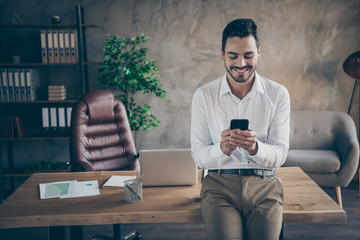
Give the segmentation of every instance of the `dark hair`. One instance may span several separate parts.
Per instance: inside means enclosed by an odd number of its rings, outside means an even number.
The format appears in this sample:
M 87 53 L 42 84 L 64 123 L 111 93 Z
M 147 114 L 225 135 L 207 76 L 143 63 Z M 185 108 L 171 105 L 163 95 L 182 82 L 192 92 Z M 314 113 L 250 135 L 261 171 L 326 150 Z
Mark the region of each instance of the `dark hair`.
M 251 19 L 236 19 L 228 24 L 225 28 L 223 32 L 222 41 L 222 50 L 225 51 L 225 47 L 227 39 L 230 37 L 238 37 L 243 38 L 247 37 L 251 35 L 255 38 L 257 48 L 259 48 L 260 44 L 259 40 L 258 39 L 257 27 L 253 20 Z

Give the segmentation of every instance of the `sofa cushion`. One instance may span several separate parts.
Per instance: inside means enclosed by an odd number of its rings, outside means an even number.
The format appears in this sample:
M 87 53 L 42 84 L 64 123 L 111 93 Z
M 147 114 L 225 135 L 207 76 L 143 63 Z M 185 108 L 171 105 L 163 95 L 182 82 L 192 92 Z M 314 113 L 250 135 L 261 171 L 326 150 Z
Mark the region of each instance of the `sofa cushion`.
M 283 166 L 286 167 L 298 167 L 302 168 L 305 172 L 327 173 L 333 173 L 337 172 L 340 168 L 340 159 L 338 155 L 335 151 L 327 150 L 310 150 L 294 149 L 290 149 L 285 163 Z

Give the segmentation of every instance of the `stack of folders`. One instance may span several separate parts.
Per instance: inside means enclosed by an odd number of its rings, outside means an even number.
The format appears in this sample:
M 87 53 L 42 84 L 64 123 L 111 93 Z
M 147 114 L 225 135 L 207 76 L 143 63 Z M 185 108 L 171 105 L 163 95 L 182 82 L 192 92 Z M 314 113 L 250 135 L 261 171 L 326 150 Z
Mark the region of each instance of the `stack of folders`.
M 71 118 L 72 106 L 68 105 L 64 104 L 59 104 L 55 106 L 46 106 L 42 107 L 42 121 L 43 133 L 47 136 L 68 136 L 70 132 L 71 122 Z
M 70 64 L 77 63 L 78 61 L 77 33 L 76 29 L 47 29 L 45 30 L 40 30 L 41 43 L 41 47 L 42 63 L 49 64 Z
M 49 85 L 48 88 L 48 100 L 50 101 L 65 100 L 66 98 L 66 89 L 64 85 Z
M 5 69 L 0 69 L 1 74 L 0 77 L 0 101 L 35 101 L 37 98 L 37 91 L 39 87 L 39 75 L 37 69 L 25 68 L 9 68 Z

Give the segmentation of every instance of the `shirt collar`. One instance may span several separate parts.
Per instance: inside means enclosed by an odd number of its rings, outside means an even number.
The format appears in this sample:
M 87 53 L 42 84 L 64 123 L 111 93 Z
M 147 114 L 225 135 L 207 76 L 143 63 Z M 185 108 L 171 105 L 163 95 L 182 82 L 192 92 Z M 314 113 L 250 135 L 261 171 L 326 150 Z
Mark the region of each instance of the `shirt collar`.
M 250 94 L 253 92 L 258 92 L 264 94 L 264 89 L 262 83 L 261 85 L 262 79 L 262 78 L 256 71 L 255 73 L 255 80 L 251 90 L 249 93 Z M 227 80 L 227 74 L 225 73 L 221 79 L 220 86 L 220 92 L 219 90 L 220 96 L 222 96 L 228 93 L 231 93 L 231 90 L 229 84 Z
M 258 92 L 262 94 L 264 94 L 264 90 L 262 82 L 262 78 L 256 71 L 255 74 L 255 80 L 251 91 L 249 92 Z
M 220 92 L 219 90 L 220 96 L 222 96 L 228 93 L 231 93 L 231 90 L 229 84 L 227 80 L 227 74 L 225 73 L 221 79 L 220 84 Z

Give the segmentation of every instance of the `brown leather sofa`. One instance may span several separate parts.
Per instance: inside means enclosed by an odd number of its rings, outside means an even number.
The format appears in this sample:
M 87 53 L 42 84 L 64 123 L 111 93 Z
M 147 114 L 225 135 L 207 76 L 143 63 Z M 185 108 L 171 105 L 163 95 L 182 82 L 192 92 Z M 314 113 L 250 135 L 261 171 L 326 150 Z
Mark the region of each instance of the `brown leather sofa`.
M 347 114 L 342 112 L 328 111 L 300 110 L 292 110 L 290 120 L 290 148 L 284 167 L 298 166 L 302 168 L 318 185 L 328 187 L 335 187 L 336 194 L 339 205 L 342 206 L 341 195 L 341 187 L 346 187 L 353 178 L 357 170 L 359 159 L 359 145 L 357 137 L 356 128 L 353 119 Z
M 128 120 L 125 107 L 121 101 L 115 98 L 110 91 L 102 90 L 94 90 L 84 95 L 73 107 L 71 119 L 71 133 L 70 144 L 71 166 L 74 171 L 121 170 L 140 170 L 139 163 Z

